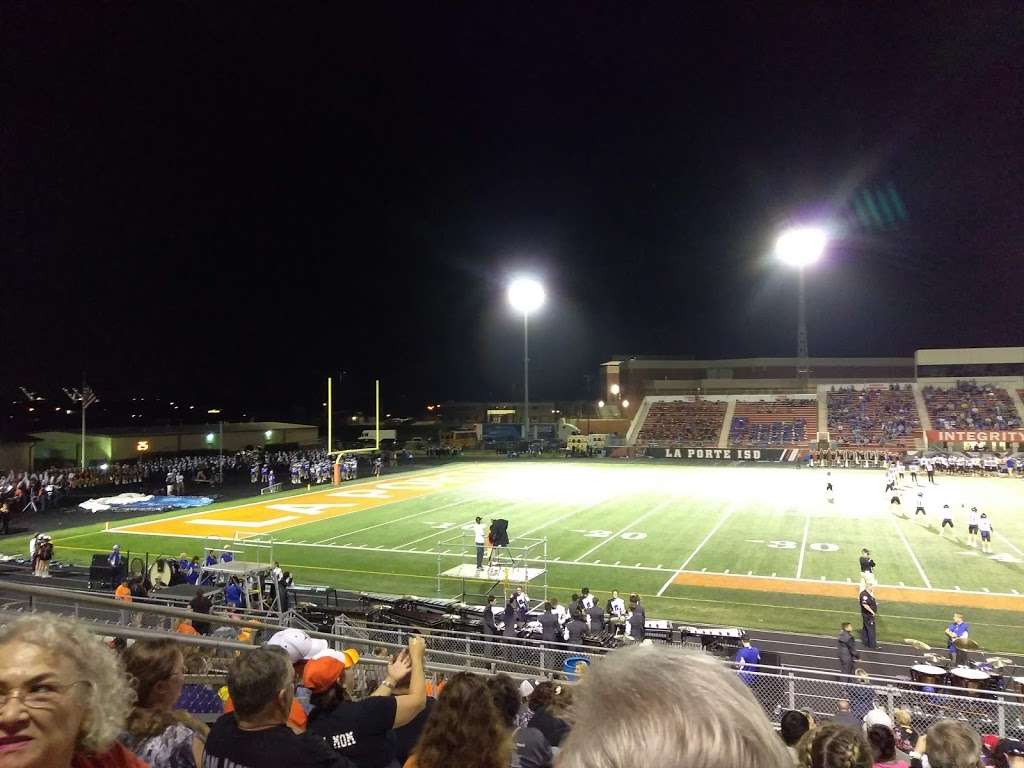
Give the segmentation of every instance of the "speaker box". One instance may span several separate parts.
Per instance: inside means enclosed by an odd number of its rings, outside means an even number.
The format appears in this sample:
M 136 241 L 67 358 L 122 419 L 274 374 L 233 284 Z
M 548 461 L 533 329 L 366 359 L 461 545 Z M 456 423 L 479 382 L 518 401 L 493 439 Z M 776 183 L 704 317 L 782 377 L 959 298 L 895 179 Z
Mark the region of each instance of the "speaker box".
M 776 667 L 782 667 L 782 658 L 780 653 L 772 651 L 761 651 L 760 654 L 761 660 L 761 664 L 765 666 Z
M 103 589 L 114 590 L 114 579 L 120 569 L 116 569 L 109 565 L 106 555 L 100 554 L 93 554 L 91 564 L 89 570 L 89 589 Z

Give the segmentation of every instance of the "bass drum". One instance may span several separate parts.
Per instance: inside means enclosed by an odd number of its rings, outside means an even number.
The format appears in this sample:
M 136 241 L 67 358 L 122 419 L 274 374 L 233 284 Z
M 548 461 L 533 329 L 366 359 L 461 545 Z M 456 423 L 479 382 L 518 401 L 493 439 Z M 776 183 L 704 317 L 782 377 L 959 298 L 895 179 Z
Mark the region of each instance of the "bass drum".
M 948 676 L 946 670 L 937 666 L 926 664 L 919 664 L 911 666 L 911 681 L 925 685 L 948 685 Z
M 953 685 L 964 689 L 966 695 L 973 696 L 977 696 L 981 689 L 987 687 L 987 683 L 991 676 L 980 670 L 964 667 L 957 667 L 950 671 L 951 681 Z

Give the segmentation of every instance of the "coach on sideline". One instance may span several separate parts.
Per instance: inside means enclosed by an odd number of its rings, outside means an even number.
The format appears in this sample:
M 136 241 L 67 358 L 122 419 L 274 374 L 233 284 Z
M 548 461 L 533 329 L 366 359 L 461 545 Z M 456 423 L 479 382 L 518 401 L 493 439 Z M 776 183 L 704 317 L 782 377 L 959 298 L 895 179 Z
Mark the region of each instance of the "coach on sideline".
M 561 746 L 558 762 L 559 768 L 634 768 L 638 766 L 699 766 L 703 768 L 776 768 L 793 765 L 790 755 L 749 690 L 719 660 L 700 652 L 664 647 L 638 646 L 616 650 L 590 669 L 574 692 L 574 726 Z

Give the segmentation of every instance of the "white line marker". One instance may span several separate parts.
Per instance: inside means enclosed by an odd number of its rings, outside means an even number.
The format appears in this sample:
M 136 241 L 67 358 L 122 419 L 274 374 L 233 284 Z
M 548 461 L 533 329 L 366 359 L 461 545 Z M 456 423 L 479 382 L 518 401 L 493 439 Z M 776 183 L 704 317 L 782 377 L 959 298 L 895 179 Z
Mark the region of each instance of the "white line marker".
M 641 563 L 639 562 L 637 562 L 634 567 L 640 567 L 641 565 Z
M 821 581 L 825 581 L 826 578 L 823 574 L 820 578 Z
M 706 572 L 707 569 L 706 568 L 702 568 L 701 571 L 702 573 Z
M 600 564 L 601 561 L 598 559 L 593 561 L 593 564 Z
M 457 533 L 462 526 L 472 524 L 475 520 L 471 519 L 457 523 L 451 527 L 439 530 L 434 530 L 431 534 L 418 538 L 406 543 L 396 546 L 396 548 L 401 549 L 406 547 L 410 547 L 416 543 L 437 537 L 449 533 Z
M 810 510 L 808 506 L 805 523 L 796 574 L 796 578 L 799 579 L 802 577 L 802 571 L 807 544 L 810 521 Z
M 771 576 L 774 577 L 776 577 L 776 572 L 772 572 Z
M 911 558 L 927 588 L 933 587 L 930 582 L 910 544 L 899 525 L 893 520 L 892 522 L 900 538 L 903 542 Z
M 729 574 L 730 573 L 730 569 L 726 568 L 723 573 L 725 574 Z
M 852 583 L 852 581 L 850 577 L 847 577 L 846 581 L 848 582 L 846 583 Z
M 657 568 L 659 569 L 663 568 L 663 564 L 658 564 Z
M 470 498 L 451 502 L 419 512 L 392 519 L 331 537 L 314 543 L 318 544 L 329 544 L 341 539 L 360 533 L 395 523 L 452 507 L 479 500 L 480 499 Z M 378 505 L 380 506 L 367 508 L 367 511 L 374 509 L 378 509 L 388 505 Z
M 556 556 L 552 559 L 555 561 L 556 561 L 560 560 L 560 556 Z
M 990 591 L 989 588 L 985 587 L 982 587 L 982 590 L 987 593 L 991 592 Z
M 899 584 L 899 586 L 904 587 L 905 585 L 906 584 L 902 581 L 900 581 Z
M 748 570 L 747 574 L 748 576 L 752 575 L 752 571 L 750 570 Z
M 716 524 L 681 565 L 678 570 L 673 573 L 656 594 L 658 597 L 662 596 L 675 579 L 687 566 L 695 557 L 731 515 L 731 508 L 723 513 Z M 702 568 L 702 573 L 706 570 Z
M 613 564 L 615 565 L 619 565 L 621 561 L 617 561 Z
M 1012 589 L 1011 587 L 1011 593 L 1015 595 L 1018 595 L 1019 593 L 1016 589 Z
M 958 586 L 954 586 L 954 590 L 959 591 L 960 591 L 961 588 Z

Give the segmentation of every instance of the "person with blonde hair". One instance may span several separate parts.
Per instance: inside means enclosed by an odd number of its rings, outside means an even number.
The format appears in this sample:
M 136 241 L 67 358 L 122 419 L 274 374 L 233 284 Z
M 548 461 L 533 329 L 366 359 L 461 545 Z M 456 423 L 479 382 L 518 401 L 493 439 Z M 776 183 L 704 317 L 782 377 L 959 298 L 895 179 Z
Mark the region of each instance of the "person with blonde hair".
M 173 640 L 160 640 L 138 641 L 126 650 L 122 657 L 130 680 L 136 693 L 136 704 L 129 716 L 125 732 L 121 737 L 121 742 L 153 768 L 195 768 L 202 765 L 203 748 L 209 728 L 186 712 L 172 709 L 180 697 L 184 683 L 185 661 L 181 646 Z
M 40 613 L 22 617 L 0 629 L 0 764 L 5 768 L 145 768 L 145 764 L 116 741 L 123 728 L 135 697 L 117 656 L 81 624 L 69 618 Z
M 921 756 L 926 755 L 929 768 L 978 768 L 981 764 L 981 739 L 976 730 L 961 722 L 945 718 L 931 725 L 924 736 L 919 741 L 915 751 L 911 753 L 911 765 L 922 761 Z
M 571 714 L 574 726 L 560 748 L 558 768 L 632 768 L 636 766 L 680 765 L 707 768 L 776 768 L 793 764 L 791 757 L 749 689 L 721 661 L 709 655 L 684 649 L 642 646 L 617 650 L 600 660 L 576 688 Z

